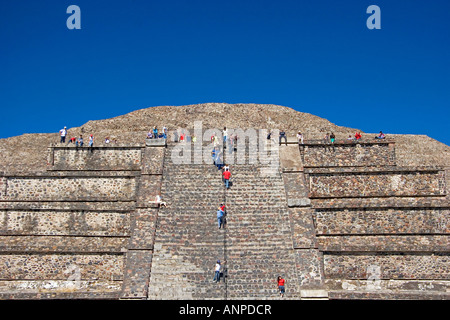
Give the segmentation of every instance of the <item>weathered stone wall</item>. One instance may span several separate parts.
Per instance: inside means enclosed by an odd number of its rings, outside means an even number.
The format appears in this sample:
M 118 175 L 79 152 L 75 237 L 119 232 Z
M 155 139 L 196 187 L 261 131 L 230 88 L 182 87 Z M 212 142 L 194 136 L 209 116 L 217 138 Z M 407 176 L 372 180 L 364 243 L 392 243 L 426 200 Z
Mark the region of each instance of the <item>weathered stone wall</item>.
M 128 298 L 145 298 L 147 294 L 157 212 L 156 204 L 150 202 L 159 191 L 163 170 L 164 148 L 149 148 L 138 144 L 133 146 L 100 146 L 92 149 L 63 146 L 49 148 L 47 172 L 2 174 L 0 178 L 0 298 L 6 299 L 67 298 L 105 298 L 109 299 Z
M 394 141 L 390 142 L 372 142 L 358 143 L 350 142 L 346 143 L 322 144 L 308 144 L 300 145 L 300 151 L 305 167 L 316 167 L 371 166 L 380 166 L 395 165 L 395 154 Z
M 450 233 L 450 208 L 444 208 L 361 208 L 355 209 L 347 208 L 345 209 L 332 209 L 326 210 L 320 209 L 316 209 L 313 215 L 315 223 L 317 235 L 361 234 L 437 234 Z
M 317 247 L 324 252 L 411 252 L 419 252 L 431 254 L 435 252 L 447 252 L 450 245 L 450 241 L 448 235 L 423 235 L 419 234 L 409 235 L 350 235 L 345 234 L 337 236 L 317 236 Z
M 134 199 L 136 188 L 136 180 L 134 176 L 35 176 L 8 176 L 6 180 L 3 191 L 0 196 L 0 201 L 95 201 L 113 201 Z
M 120 280 L 123 276 L 123 267 L 124 259 L 122 254 L 90 254 L 86 255 L 80 254 L 61 254 L 14 254 L 0 255 L 0 265 L 8 267 L 0 267 L 0 279 L 19 280 L 66 280 L 70 275 L 69 271 L 71 266 L 77 266 L 82 280 L 96 279 L 105 280 Z
M 141 170 L 142 147 L 138 146 L 114 146 L 89 148 L 85 146 L 83 147 L 49 147 L 49 163 L 51 170 L 123 170 Z
M 291 202 L 291 220 L 294 242 L 299 255 L 297 267 L 300 273 L 301 287 L 306 288 L 325 289 L 331 299 L 448 299 L 449 277 L 450 269 L 448 254 L 450 246 L 450 208 L 448 200 L 448 167 L 398 167 L 396 163 L 394 144 L 387 141 L 384 143 L 338 143 L 334 146 L 321 142 L 299 145 L 302 168 L 285 169 L 283 173 L 288 198 L 297 199 Z M 301 200 L 307 193 L 310 202 Z
M 110 236 L 129 236 L 130 232 L 130 216 L 127 212 L 70 210 L 0 210 L 0 233 L 10 235 L 61 235 Z
M 234 186 L 225 193 L 219 172 L 211 165 L 174 166 L 168 156 L 171 150 L 160 146 L 100 146 L 91 151 L 64 146 L 50 148 L 48 172 L 33 174 L 4 174 L 0 176 L 0 298 L 49 297 L 87 298 L 102 297 L 117 299 L 224 297 L 233 298 L 272 297 L 272 282 L 275 274 L 283 270 L 292 285 L 290 294 L 305 297 L 316 289 L 325 290 L 331 298 L 356 298 L 355 290 L 365 290 L 371 270 L 375 267 L 385 290 L 419 290 L 421 285 L 427 286 L 427 294 L 444 295 L 450 287 L 448 258 L 450 219 L 447 186 L 449 177 L 445 169 L 432 167 L 396 167 L 393 142 L 325 145 L 311 143 L 303 147 L 291 142 L 280 147 L 281 174 L 271 178 L 261 175 L 261 165 L 231 165 Z M 209 262 L 216 259 L 216 255 L 229 258 L 227 283 L 212 287 L 208 279 L 212 274 Z M 214 210 L 223 198 L 229 210 L 227 233 L 217 234 Z M 161 193 L 169 208 L 160 209 L 153 202 L 155 195 Z M 81 273 L 76 289 L 68 278 L 76 268 Z M 388 297 L 397 298 L 401 295 L 388 292 Z M 372 292 L 370 297 L 384 298 Z
M 408 168 L 408 171 L 390 171 L 365 169 L 365 171 L 360 170 L 332 171 L 327 172 L 324 170 L 309 173 L 309 178 L 311 197 L 315 198 L 318 197 L 337 198 L 342 197 L 375 197 L 398 196 L 421 196 L 446 195 L 445 184 L 444 170 L 425 170 Z
M 378 253 L 374 254 L 324 254 L 324 264 L 325 276 L 328 278 L 368 279 L 370 275 L 370 267 L 375 266 L 379 268 L 379 279 L 425 279 L 448 280 L 450 276 L 450 266 L 448 262 L 449 257 L 448 254 L 437 254 L 433 255 L 423 254 L 410 254 L 406 253 L 398 254 L 383 254 Z

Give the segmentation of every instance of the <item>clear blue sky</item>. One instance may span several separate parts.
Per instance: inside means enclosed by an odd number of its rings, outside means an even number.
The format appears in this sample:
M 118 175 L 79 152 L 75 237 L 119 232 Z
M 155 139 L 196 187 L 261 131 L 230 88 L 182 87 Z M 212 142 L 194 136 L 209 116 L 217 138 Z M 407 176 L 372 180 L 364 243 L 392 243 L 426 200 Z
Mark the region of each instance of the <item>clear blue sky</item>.
M 450 146 L 450 0 L 370 0 L 340 1 L 188 0 L 123 0 L 117 1 L 51 0 L 45 1 L 1 1 L 0 10 L 0 139 L 25 133 L 56 132 L 63 126 L 76 127 L 88 121 L 109 118 L 147 107 L 163 105 L 182 105 L 211 102 L 279 104 L 325 118 L 338 125 L 360 128 L 364 131 L 406 134 L 426 134 Z M 366 27 L 367 7 L 374 4 L 381 8 L 381 30 L 370 30 Z M 81 8 L 81 30 L 70 30 L 66 27 L 67 7 L 73 4 Z

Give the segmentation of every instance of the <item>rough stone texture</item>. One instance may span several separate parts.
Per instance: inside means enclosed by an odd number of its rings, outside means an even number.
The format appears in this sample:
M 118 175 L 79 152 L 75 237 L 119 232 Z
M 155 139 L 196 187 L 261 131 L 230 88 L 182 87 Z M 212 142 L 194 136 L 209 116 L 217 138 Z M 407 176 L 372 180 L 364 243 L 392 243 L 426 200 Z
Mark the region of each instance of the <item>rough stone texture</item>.
M 395 164 L 394 142 L 384 141 L 386 142 L 376 142 L 356 143 L 352 142 L 344 143 L 337 143 L 324 145 L 312 144 L 304 144 L 300 149 L 304 165 L 309 167 L 362 166 L 385 166 Z
M 0 255 L 0 265 L 7 266 L 0 269 L 0 280 L 28 280 L 32 279 L 41 280 L 68 280 L 68 275 L 72 265 L 76 265 L 80 273 L 80 279 L 85 280 L 120 280 L 123 276 L 123 263 L 124 259 L 122 254 L 91 254 L 87 255 L 75 254 L 9 254 L 5 255 Z
M 299 283 L 302 289 L 319 288 L 323 288 L 325 276 L 323 266 L 323 253 L 316 249 L 309 249 L 305 250 L 297 250 L 297 265 L 299 277 Z
M 425 208 L 415 209 L 407 208 L 373 209 L 361 208 L 359 209 L 351 209 L 315 210 L 314 217 L 317 235 L 350 234 L 441 234 L 450 233 L 450 208 Z
M 45 252 L 58 253 L 64 252 L 69 253 L 91 252 L 96 253 L 119 253 L 124 252 L 127 248 L 128 242 L 128 238 L 124 237 L 104 238 L 106 237 L 86 237 L 42 236 L 29 236 L 25 237 L 21 236 L 0 236 L 0 252 L 4 253 L 13 252 L 22 252 L 41 253 Z
M 450 240 L 448 235 L 388 235 L 382 236 L 378 235 L 372 236 L 351 235 L 329 236 L 317 236 L 318 248 L 324 252 L 423 252 L 427 252 L 431 254 L 435 252 L 447 252 L 450 247 Z
M 148 295 L 148 289 L 152 259 L 152 250 L 129 250 L 126 255 L 126 265 L 124 273 L 124 280 L 121 295 L 121 299 L 146 299 Z
M 233 105 L 212 103 L 185 107 L 158 107 L 139 110 L 116 118 L 89 122 L 79 128 L 69 128 L 69 136 L 95 134 L 96 142 L 93 150 L 58 144 L 58 133 L 25 135 L 0 140 L 0 224 L 0 299 L 277 299 L 275 278 L 280 274 L 287 278 L 287 299 L 325 298 L 336 299 L 449 299 L 449 221 L 450 147 L 424 136 L 388 134 L 388 141 L 375 141 L 372 134 L 363 133 L 363 141 L 349 144 L 345 139 L 357 130 L 337 126 L 324 119 L 280 106 L 244 104 Z M 257 159 L 253 142 L 240 139 L 238 144 L 253 148 L 247 153 L 234 152 L 225 160 L 231 164 L 233 187 L 225 192 L 219 171 L 205 160 L 210 160 L 210 128 L 224 127 L 245 129 L 285 129 L 288 133 L 288 144 L 279 146 L 275 136 L 273 146 L 263 137 L 270 156 L 276 156 L 277 163 L 251 163 L 250 158 Z M 174 130 L 193 129 L 195 120 L 202 120 L 203 130 L 198 137 L 205 153 L 185 143 L 174 143 Z M 153 125 L 169 127 L 168 141 L 145 141 L 146 133 Z M 225 202 L 228 212 L 227 229 L 218 231 L 215 212 L 219 202 Z M 211 283 L 215 259 L 227 260 L 223 281 L 217 284 Z M 338 138 L 333 146 L 322 143 L 323 135 L 332 130 Z M 185 164 L 173 164 L 171 157 L 181 150 L 186 152 Z M 160 208 L 152 202 L 159 192 L 168 208 Z M 297 145 L 295 135 L 299 129 L 305 134 L 305 145 Z M 106 145 L 100 141 L 107 136 L 118 142 Z M 73 280 L 74 268 L 80 271 L 80 280 Z
M 107 147 L 97 147 L 92 149 L 87 147 L 80 148 L 72 147 L 52 147 L 49 149 L 51 162 L 49 164 L 53 170 L 140 170 L 141 164 L 141 147 L 134 146 L 132 147 L 127 147 L 109 146 Z
M 309 249 L 310 248 L 314 248 L 317 246 L 316 241 L 316 231 L 314 227 L 314 222 L 312 217 L 313 211 L 309 208 L 289 208 L 290 215 L 291 225 L 293 239 L 293 244 L 294 248 L 298 249 L 303 248 Z
M 212 128 L 225 126 L 244 129 L 249 128 L 283 129 L 293 138 L 299 129 L 304 133 L 306 142 L 312 139 L 322 139 L 325 133 L 333 131 L 337 137 L 337 141 L 345 140 L 349 134 L 353 135 L 356 129 L 340 127 L 326 120 L 307 113 L 298 112 L 290 108 L 276 105 L 208 103 L 199 105 L 179 106 L 163 106 L 147 108 L 135 111 L 125 115 L 110 119 L 90 121 L 80 127 L 67 129 L 70 137 L 77 137 L 81 134 L 87 135 L 92 133 L 97 139 L 95 147 L 104 145 L 103 140 L 107 135 L 112 140 L 116 139 L 118 144 L 142 144 L 148 131 L 155 125 L 160 129 L 165 125 L 170 130 L 181 128 L 192 127 L 195 121 L 202 121 L 204 128 Z M 0 171 L 17 172 L 37 172 L 46 170 L 47 162 L 47 146 L 59 142 L 58 132 L 53 133 L 29 134 L 0 140 Z M 388 137 L 394 138 L 396 142 L 396 158 L 398 165 L 418 166 L 423 165 L 434 165 L 443 166 L 448 165 L 450 154 L 450 147 L 426 136 L 420 135 L 399 135 L 392 133 L 388 133 Z M 363 134 L 363 140 L 373 140 L 374 134 Z
M 348 172 L 324 174 L 310 174 L 310 183 L 311 197 L 360 197 L 393 196 L 416 196 L 445 195 L 444 182 L 444 171 L 434 172 L 403 172 L 399 173 L 391 172 L 376 172 L 372 173 L 370 172 Z
M 427 254 L 324 254 L 324 263 L 325 277 L 333 279 L 345 278 L 350 279 L 368 279 L 370 273 L 368 267 L 377 265 L 380 269 L 380 279 L 427 279 L 448 280 L 450 275 L 449 255 L 448 254 L 425 255 Z
M 107 201 L 128 200 L 134 196 L 136 179 L 128 177 L 64 177 L 8 177 L 6 184 L 6 191 L 0 195 L 0 200 L 13 201 L 50 201 L 55 200 L 78 201 L 91 201 L 95 199 L 102 201 Z
M 78 235 L 101 236 L 129 236 L 130 232 L 130 225 L 129 214 L 121 212 L 87 211 L 72 211 L 28 210 L 0 210 L 0 234 L 9 235 L 13 234 L 32 235 Z

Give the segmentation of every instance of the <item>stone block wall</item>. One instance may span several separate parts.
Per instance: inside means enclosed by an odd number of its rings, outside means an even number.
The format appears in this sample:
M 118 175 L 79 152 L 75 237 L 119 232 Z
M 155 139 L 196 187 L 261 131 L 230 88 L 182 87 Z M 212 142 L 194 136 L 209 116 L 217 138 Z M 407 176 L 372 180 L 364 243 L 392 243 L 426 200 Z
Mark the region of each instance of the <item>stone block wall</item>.
M 328 279 L 339 279 L 343 277 L 354 279 L 368 279 L 372 270 L 368 267 L 376 265 L 379 269 L 379 278 L 383 279 L 401 280 L 410 279 L 447 280 L 450 278 L 450 271 L 448 263 L 448 254 L 437 254 L 433 255 L 423 254 L 410 254 L 404 253 L 400 254 L 370 253 L 368 254 L 325 254 L 324 259 L 325 272 Z
M 162 174 L 164 148 L 136 146 L 111 146 L 97 147 L 92 150 L 67 146 L 50 147 L 48 171 L 34 174 L 13 174 L 3 173 L 0 178 L 0 299 L 85 299 L 146 298 L 153 246 L 152 239 L 156 225 L 157 207 L 149 202 L 159 191 Z
M 96 147 L 92 148 L 84 147 L 49 147 L 49 165 L 51 170 L 91 170 L 95 171 L 104 170 L 141 170 L 142 154 L 142 146 L 122 146 L 112 145 L 105 147 Z
M 136 179 L 134 175 L 118 176 L 72 176 L 68 175 L 64 176 L 48 176 L 10 176 L 6 177 L 6 191 L 0 195 L 0 201 L 94 201 L 129 201 L 135 198 L 136 183 Z
M 441 170 L 414 168 L 408 168 L 408 170 L 373 170 L 368 168 L 363 170 L 328 170 L 314 171 L 308 170 L 311 198 L 318 198 L 323 197 L 330 198 L 353 197 L 377 197 L 400 196 L 421 196 L 446 195 L 445 187 L 445 171 Z
M 270 282 L 281 269 L 288 276 L 292 298 L 316 297 L 338 299 L 450 298 L 449 239 L 450 226 L 448 192 L 449 168 L 427 167 L 398 167 L 395 163 L 395 144 L 391 141 L 360 144 L 337 144 L 333 146 L 316 143 L 300 146 L 292 143 L 280 146 L 281 171 L 270 177 L 262 175 L 259 164 L 232 166 L 233 187 L 225 193 L 219 172 L 210 164 L 176 166 L 168 159 L 172 149 L 163 144 L 95 147 L 92 151 L 70 147 L 50 147 L 48 172 L 27 175 L 4 173 L 0 175 L 0 299 L 49 298 L 155 299 L 166 298 L 270 298 L 277 295 Z M 217 254 L 227 260 L 227 282 L 212 286 L 210 282 L 212 276 L 210 263 Z M 224 199 L 229 211 L 227 230 L 218 239 L 214 214 L 219 199 Z M 170 207 L 161 210 L 153 201 L 160 192 Z M 263 282 L 259 277 L 263 274 L 270 275 Z M 197 179 L 186 179 L 191 174 Z
M 38 210 L 22 209 L 4 209 L 0 211 L 0 230 L 2 234 L 15 235 L 44 235 L 63 236 L 76 235 L 97 236 L 126 237 L 130 235 L 130 217 L 128 213 L 117 211 L 95 211 L 91 210 L 87 211 L 81 210 L 48 210 L 42 209 Z
M 332 299 L 449 299 L 450 277 L 449 251 L 450 245 L 450 228 L 448 192 L 448 168 L 434 167 L 398 167 L 395 162 L 395 146 L 392 141 L 384 143 L 349 144 L 345 143 L 333 145 L 312 142 L 307 145 L 298 145 L 302 166 L 295 169 L 283 168 L 283 175 L 288 202 L 290 206 L 294 245 L 298 253 L 298 270 L 302 289 L 324 289 Z
M 305 167 L 342 167 L 389 166 L 395 164 L 395 149 L 393 141 L 385 141 L 381 142 L 367 142 L 361 143 L 347 142 L 349 143 L 338 142 L 331 144 L 308 143 L 300 146 L 301 157 Z
M 351 208 L 333 208 L 331 209 L 316 209 L 313 214 L 317 235 L 364 234 L 441 234 L 450 233 L 450 208 L 359 208 L 355 209 Z

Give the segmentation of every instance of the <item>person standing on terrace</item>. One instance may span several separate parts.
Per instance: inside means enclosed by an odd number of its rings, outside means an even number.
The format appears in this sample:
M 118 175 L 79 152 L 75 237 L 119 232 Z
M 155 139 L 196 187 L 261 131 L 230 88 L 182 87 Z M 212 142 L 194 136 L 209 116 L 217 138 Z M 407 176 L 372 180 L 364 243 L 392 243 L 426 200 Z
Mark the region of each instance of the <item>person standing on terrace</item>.
M 304 144 L 304 139 L 303 134 L 299 131 L 298 130 L 297 138 L 299 143 Z
M 281 140 L 284 139 L 286 147 L 287 145 L 287 139 L 286 134 L 284 130 L 281 130 L 279 133 L 279 146 L 281 146 Z

